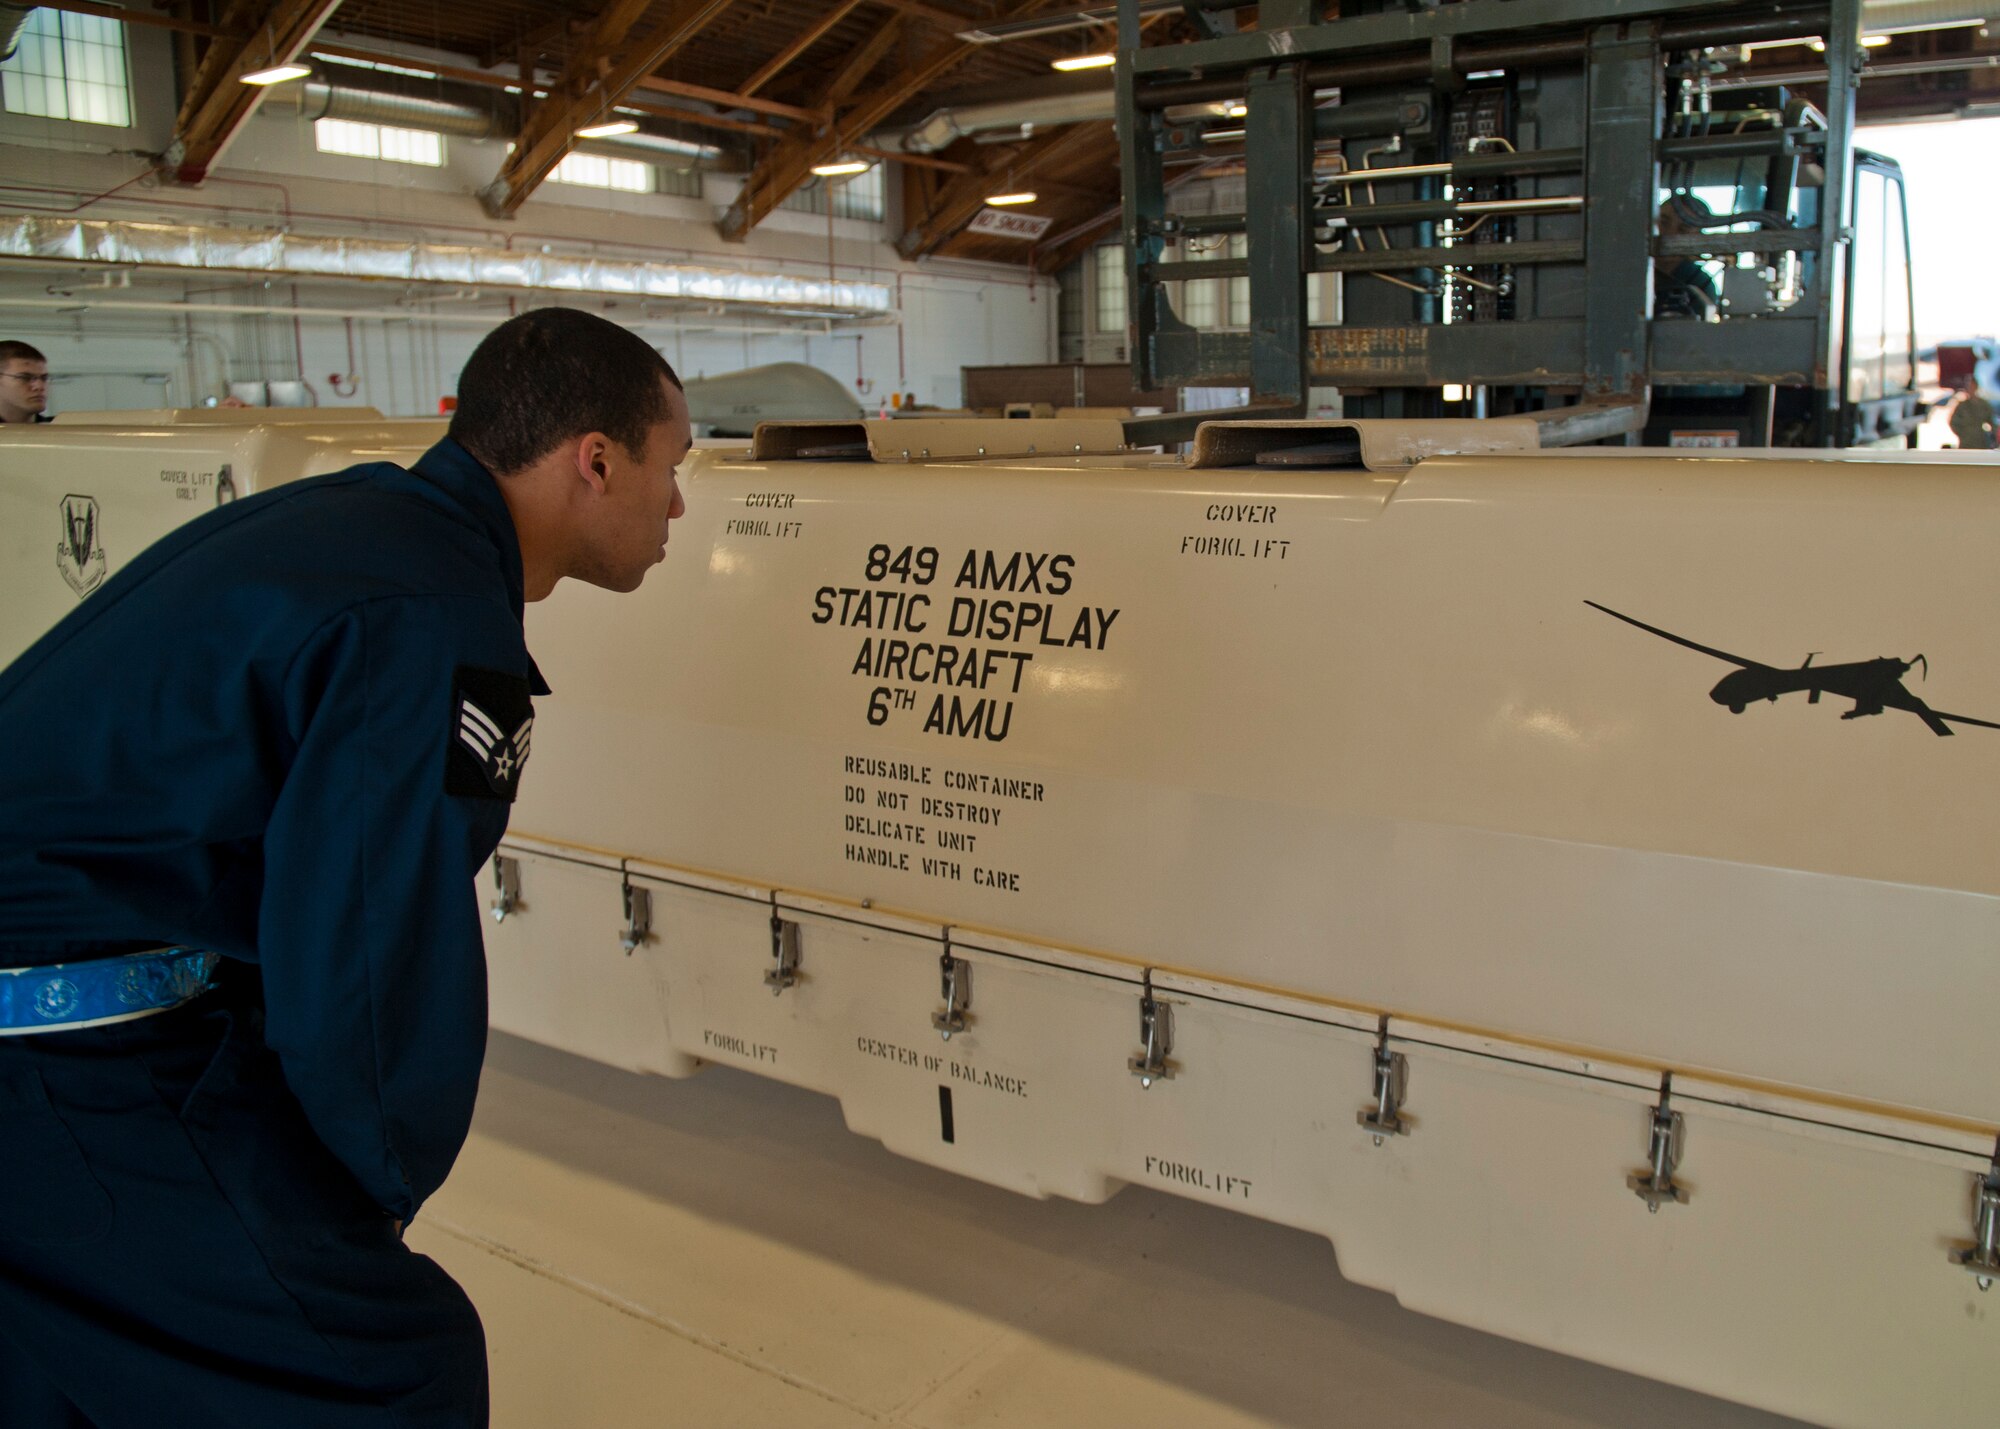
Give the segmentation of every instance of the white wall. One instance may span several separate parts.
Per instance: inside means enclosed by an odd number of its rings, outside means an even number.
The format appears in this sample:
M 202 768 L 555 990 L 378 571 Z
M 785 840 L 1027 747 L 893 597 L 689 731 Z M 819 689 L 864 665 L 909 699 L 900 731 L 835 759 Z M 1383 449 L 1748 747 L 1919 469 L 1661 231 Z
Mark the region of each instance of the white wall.
M 1055 286 L 1024 269 L 937 260 L 906 264 L 895 255 L 897 175 L 889 174 L 890 220 L 879 225 L 780 210 L 741 244 L 725 243 L 714 228 L 741 179 L 708 174 L 702 199 L 619 194 L 544 183 L 511 221 L 489 219 L 473 195 L 498 172 L 505 144 L 448 137 L 442 170 L 317 153 L 311 126 L 281 91 L 247 124 L 203 187 L 186 189 L 148 175 L 172 130 L 171 36 L 128 27 L 135 103 L 131 130 L 0 114 L 0 214 L 79 212 L 82 216 L 512 246 L 796 273 L 884 283 L 895 293 L 896 321 L 866 328 L 741 332 L 732 318 L 647 311 L 628 299 L 562 298 L 638 328 L 687 377 L 778 361 L 805 361 L 825 370 L 875 404 L 897 389 L 938 405 L 959 406 L 961 366 L 1051 361 L 1055 354 Z M 480 335 L 510 311 L 554 300 L 548 293 L 443 293 L 419 285 L 273 281 L 245 274 L 140 272 L 125 287 L 95 288 L 107 275 L 75 264 L 0 260 L 0 335 L 32 341 L 69 380 L 56 386 L 52 406 L 155 406 L 221 395 L 226 381 L 306 379 L 322 404 L 367 403 L 395 415 L 433 414 Z M 251 305 L 353 315 L 239 317 L 211 310 Z M 117 311 L 116 303 L 185 303 L 175 312 Z M 337 392 L 329 374 L 353 375 L 353 394 Z M 796 320 L 751 318 L 765 328 Z

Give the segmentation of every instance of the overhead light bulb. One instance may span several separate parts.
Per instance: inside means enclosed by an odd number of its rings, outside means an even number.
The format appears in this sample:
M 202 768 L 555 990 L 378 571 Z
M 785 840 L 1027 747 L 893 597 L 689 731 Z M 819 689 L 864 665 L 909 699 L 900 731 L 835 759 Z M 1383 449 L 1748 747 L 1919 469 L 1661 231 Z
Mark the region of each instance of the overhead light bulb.
M 574 131 L 576 137 L 584 139 L 596 139 L 612 137 L 638 132 L 639 126 L 635 121 L 620 119 L 607 121 L 580 128 Z
M 242 75 L 239 81 L 247 85 L 268 86 L 306 78 L 312 73 L 310 65 L 294 62 L 274 66 Z
M 843 160 L 814 166 L 810 171 L 816 175 L 827 177 L 835 177 L 853 175 L 864 172 L 873 166 L 871 162 L 859 160 Z
M 1033 190 L 987 196 L 985 200 L 986 204 L 998 206 L 1031 204 L 1037 200 L 1037 195 Z
M 1245 118 L 1247 114 L 1247 105 L 1239 103 L 1228 105 L 1223 112 L 1226 118 Z
M 1052 68 L 1066 72 L 1113 66 L 1116 62 L 1116 56 L 1113 52 L 1089 55 L 1059 58 L 1051 61 Z
M 1863 37 L 1861 42 L 1864 47 L 1876 48 L 1888 45 L 1893 37 L 1887 34 L 1871 34 Z

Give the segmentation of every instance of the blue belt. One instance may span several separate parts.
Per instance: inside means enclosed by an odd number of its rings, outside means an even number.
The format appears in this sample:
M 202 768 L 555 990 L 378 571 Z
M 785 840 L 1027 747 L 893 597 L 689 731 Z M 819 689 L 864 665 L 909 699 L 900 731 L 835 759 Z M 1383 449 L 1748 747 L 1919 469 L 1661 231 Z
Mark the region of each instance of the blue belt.
M 182 1005 L 209 989 L 220 955 L 176 946 L 105 959 L 13 969 L 0 968 L 0 1036 L 75 1029 L 134 1019 Z

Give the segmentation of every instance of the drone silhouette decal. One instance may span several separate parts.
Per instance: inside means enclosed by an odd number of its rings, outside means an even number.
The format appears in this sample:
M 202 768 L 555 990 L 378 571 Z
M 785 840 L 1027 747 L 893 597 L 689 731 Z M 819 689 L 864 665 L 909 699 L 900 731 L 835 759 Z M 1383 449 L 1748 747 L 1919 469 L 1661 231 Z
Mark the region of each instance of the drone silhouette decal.
M 1797 668 L 1775 667 L 1689 640 L 1587 599 L 1584 604 L 1658 637 L 1740 667 L 1720 680 L 1709 693 L 1712 699 L 1738 715 L 1757 700 L 1775 702 L 1783 694 L 1804 691 L 1813 705 L 1826 693 L 1853 700 L 1855 706 L 1841 715 L 1843 721 L 1880 714 L 1890 708 L 1914 713 L 1938 736 L 1953 736 L 1952 722 L 2000 730 L 2000 722 L 1937 711 L 1906 689 L 1901 680 L 1912 669 L 1922 664 L 1926 680 L 1929 664 L 1922 653 L 1907 661 L 1888 657 L 1831 665 L 1813 666 L 1814 652 Z

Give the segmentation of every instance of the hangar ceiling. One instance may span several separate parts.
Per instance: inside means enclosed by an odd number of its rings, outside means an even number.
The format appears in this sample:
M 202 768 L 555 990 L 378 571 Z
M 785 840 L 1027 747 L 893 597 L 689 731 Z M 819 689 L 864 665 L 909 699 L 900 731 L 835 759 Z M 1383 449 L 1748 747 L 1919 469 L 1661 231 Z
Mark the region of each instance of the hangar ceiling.
M 91 0 L 54 0 L 51 6 L 175 30 L 182 105 L 174 160 L 184 181 L 199 182 L 261 94 L 237 82 L 243 73 L 290 55 L 394 63 L 425 71 L 404 84 L 529 90 L 537 102 L 517 106 L 515 150 L 479 198 L 492 216 L 513 215 L 574 141 L 575 129 L 611 117 L 630 118 L 721 150 L 746 183 L 719 223 L 724 238 L 741 239 L 799 187 L 816 181 L 812 167 L 845 158 L 891 161 L 890 181 L 902 187 L 900 251 L 909 258 L 932 254 L 1061 268 L 1112 231 L 1120 190 L 1106 70 L 1057 74 L 1053 60 L 1111 48 L 1112 32 L 1066 0 L 612 0 L 591 5 L 515 0 L 158 0 L 114 10 Z M 2000 113 L 2000 35 L 1959 28 L 1898 34 L 1870 52 L 1859 99 L 1862 121 Z M 968 229 L 990 193 L 1032 189 L 1034 217 L 1050 221 L 1033 242 Z M 1816 56 L 1803 44 L 1760 50 L 1747 73 L 1785 78 L 1812 97 Z M 1146 4 L 1146 43 L 1167 43 L 1196 34 L 1181 5 Z M 1240 146 L 1221 145 L 1168 180 L 1240 167 Z M 1212 0 L 1191 0 L 1188 8 L 1228 8 Z M 1349 10 L 1390 8 L 1347 0 Z

